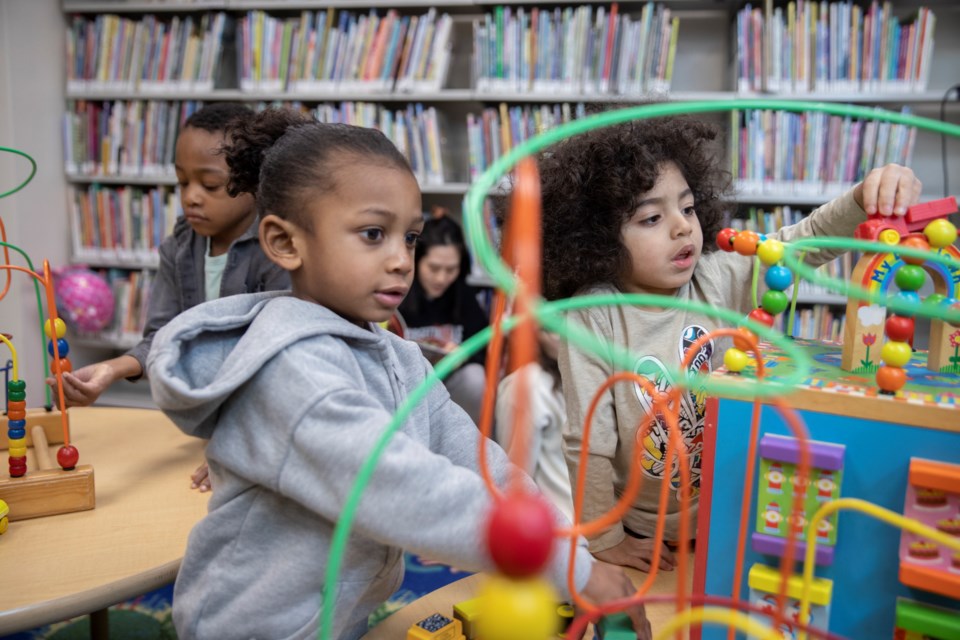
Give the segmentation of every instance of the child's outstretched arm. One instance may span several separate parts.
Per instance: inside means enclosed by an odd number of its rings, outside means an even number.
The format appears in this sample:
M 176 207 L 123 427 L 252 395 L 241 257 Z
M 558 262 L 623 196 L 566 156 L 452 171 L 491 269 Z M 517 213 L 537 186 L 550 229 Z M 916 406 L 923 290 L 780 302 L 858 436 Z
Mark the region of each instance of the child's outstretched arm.
M 857 226 L 866 220 L 866 216 L 878 212 L 882 215 L 904 215 L 907 209 L 919 201 L 922 184 L 910 168 L 894 164 L 872 170 L 863 181 L 844 194 L 821 206 L 800 222 L 780 229 L 773 237 L 786 242 L 808 237 L 853 237 Z M 845 250 L 823 249 L 818 252 L 808 253 L 804 261 L 814 266 L 819 266 L 843 254 Z
M 104 391 L 115 382 L 124 378 L 139 378 L 143 372 L 140 361 L 128 355 L 123 355 L 116 358 L 88 365 L 72 372 L 66 372 L 62 373 L 64 398 L 67 407 L 88 406 L 95 402 Z M 55 377 L 48 377 L 45 382 L 56 392 L 57 389 Z M 59 408 L 59 394 L 54 392 L 54 398 Z

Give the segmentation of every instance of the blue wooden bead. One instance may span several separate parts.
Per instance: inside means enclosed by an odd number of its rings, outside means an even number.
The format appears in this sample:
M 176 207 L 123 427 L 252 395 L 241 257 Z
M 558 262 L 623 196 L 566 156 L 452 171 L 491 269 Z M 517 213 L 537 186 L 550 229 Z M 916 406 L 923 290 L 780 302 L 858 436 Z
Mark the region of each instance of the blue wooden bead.
M 69 345 L 66 339 L 61 338 L 57 340 L 57 346 L 59 353 L 59 357 L 62 358 L 66 357 L 69 352 Z M 48 342 L 48 352 L 51 356 L 55 356 L 54 349 L 53 341 L 52 340 Z
M 14 429 L 10 428 L 7 435 L 9 440 L 14 440 L 24 438 L 26 434 L 25 429 Z
M 765 275 L 765 282 L 768 288 L 775 291 L 782 291 L 788 288 L 792 284 L 793 275 L 791 271 L 786 267 L 779 265 L 769 267 Z
M 20 420 L 12 420 L 8 421 L 8 429 L 25 429 L 26 423 L 25 418 Z

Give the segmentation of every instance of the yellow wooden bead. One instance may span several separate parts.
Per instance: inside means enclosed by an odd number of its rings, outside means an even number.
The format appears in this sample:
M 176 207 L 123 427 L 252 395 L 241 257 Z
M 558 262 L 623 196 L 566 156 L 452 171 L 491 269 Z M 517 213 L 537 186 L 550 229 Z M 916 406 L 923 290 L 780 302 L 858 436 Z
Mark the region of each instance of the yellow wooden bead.
M 729 348 L 724 355 L 724 365 L 729 372 L 737 373 L 743 370 L 747 365 L 750 357 L 742 350 L 734 348 Z
M 63 338 L 66 332 L 66 325 L 61 318 L 57 318 L 53 325 L 53 331 L 51 328 L 51 320 L 46 320 L 44 324 L 44 332 L 48 338 L 51 340 Z M 56 337 L 54 337 L 53 333 L 55 333 Z
M 540 578 L 517 580 L 496 576 L 488 579 L 481 588 L 479 597 L 481 605 L 477 628 L 479 637 L 501 640 L 550 640 L 558 633 L 559 627 L 557 608 L 559 599 L 550 584 Z
M 757 248 L 757 255 L 761 262 L 768 266 L 772 266 L 776 264 L 782 259 L 784 252 L 784 245 L 779 241 L 772 238 L 768 238 L 760 243 Z
M 958 233 L 956 226 L 946 219 L 943 218 L 934 220 L 927 224 L 923 232 L 932 248 L 939 248 L 949 246 L 957 239 Z
M 905 342 L 888 341 L 882 347 L 880 356 L 883 362 L 888 365 L 894 367 L 904 367 L 911 359 L 912 350 L 909 344 Z
M 4 518 L 0 518 L 0 535 L 1 535 L 7 531 L 8 527 L 8 518 L 6 517 L 2 517 Z
M 27 447 L 10 447 L 8 450 L 10 457 L 21 457 L 26 456 L 27 451 Z
M 23 438 L 9 439 L 8 442 L 8 446 L 11 448 L 26 447 L 27 445 L 26 439 L 24 436 Z

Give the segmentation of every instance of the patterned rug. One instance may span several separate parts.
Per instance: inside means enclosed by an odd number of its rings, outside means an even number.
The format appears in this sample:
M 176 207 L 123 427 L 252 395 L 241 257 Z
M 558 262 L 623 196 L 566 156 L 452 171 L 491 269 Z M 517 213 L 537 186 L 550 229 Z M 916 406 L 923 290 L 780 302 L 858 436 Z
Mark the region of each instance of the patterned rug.
M 163 588 L 127 602 L 111 607 L 109 616 L 111 640 L 176 640 L 177 636 L 172 623 L 171 614 L 173 587 L 169 585 Z M 405 577 L 400 589 L 370 616 L 371 627 L 407 604 L 430 592 L 469 575 L 445 565 L 429 562 L 409 554 L 405 554 Z M 86 616 L 25 632 L 0 637 L 0 640 L 86 640 L 90 639 L 89 624 Z

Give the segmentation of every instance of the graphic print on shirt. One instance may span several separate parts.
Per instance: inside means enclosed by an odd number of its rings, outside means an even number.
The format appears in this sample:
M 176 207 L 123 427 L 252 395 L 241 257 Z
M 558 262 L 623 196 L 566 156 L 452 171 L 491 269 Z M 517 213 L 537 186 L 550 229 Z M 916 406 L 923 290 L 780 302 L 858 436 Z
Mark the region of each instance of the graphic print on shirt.
M 705 406 L 705 394 L 701 387 L 681 394 L 679 424 L 690 462 L 691 495 L 696 496 L 699 492 Z M 659 479 L 665 476 L 665 464 L 668 436 L 666 422 L 659 413 L 648 434 L 641 442 L 643 453 L 641 462 L 644 473 L 649 477 Z M 673 386 L 674 382 L 661 360 L 650 355 L 639 358 L 633 370 L 652 382 L 657 393 L 665 393 Z M 710 372 L 714 346 L 712 341 L 702 346 L 691 362 L 690 371 Z M 702 326 L 690 325 L 683 330 L 678 344 L 680 360 L 688 347 L 708 332 Z M 653 398 L 639 384 L 634 387 L 644 412 L 650 413 L 653 406 Z M 679 500 L 680 476 L 678 463 L 674 460 L 669 473 L 671 486 L 677 491 L 676 495 Z

